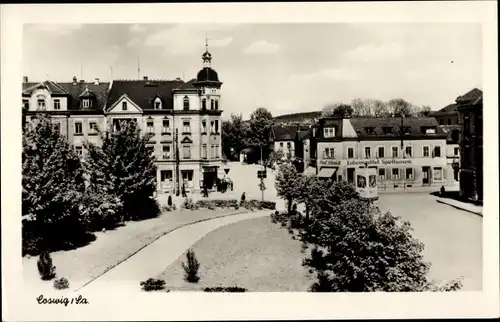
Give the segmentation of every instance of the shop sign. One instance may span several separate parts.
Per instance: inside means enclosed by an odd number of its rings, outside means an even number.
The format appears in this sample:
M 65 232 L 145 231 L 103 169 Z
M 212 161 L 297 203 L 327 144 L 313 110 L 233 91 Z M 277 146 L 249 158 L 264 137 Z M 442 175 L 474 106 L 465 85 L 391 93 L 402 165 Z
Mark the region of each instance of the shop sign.
M 341 165 L 341 161 L 339 160 L 321 160 L 319 161 L 320 165 L 324 165 L 339 166 Z
M 392 165 L 407 164 L 411 164 L 413 163 L 411 159 L 372 159 L 370 160 L 347 160 L 346 163 L 347 166 L 362 166 L 366 164 L 369 166 L 374 165 Z

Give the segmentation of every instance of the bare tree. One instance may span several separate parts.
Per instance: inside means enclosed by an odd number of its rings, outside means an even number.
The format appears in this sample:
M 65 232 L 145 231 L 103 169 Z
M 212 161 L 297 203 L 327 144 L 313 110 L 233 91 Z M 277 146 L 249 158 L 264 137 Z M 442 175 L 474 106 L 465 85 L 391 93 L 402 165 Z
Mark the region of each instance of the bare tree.
M 412 110 L 411 108 L 412 104 L 401 98 L 395 98 L 397 99 L 392 99 L 389 101 L 387 103 L 390 112 L 394 117 L 398 117 L 402 115 L 407 116 L 412 116 Z

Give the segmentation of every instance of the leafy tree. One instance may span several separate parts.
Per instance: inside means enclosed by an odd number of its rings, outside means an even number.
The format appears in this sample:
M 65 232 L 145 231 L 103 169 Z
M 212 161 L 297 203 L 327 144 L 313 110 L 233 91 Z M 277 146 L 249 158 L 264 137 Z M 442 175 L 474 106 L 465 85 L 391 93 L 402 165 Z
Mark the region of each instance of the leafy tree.
M 45 251 L 43 251 L 40 255 L 40 256 L 37 262 L 37 267 L 42 280 L 48 280 L 53 279 L 56 275 L 55 271 L 56 267 L 53 264 L 52 259 L 49 252 Z
M 384 291 L 404 292 L 413 291 L 444 290 L 452 290 L 460 288 L 462 282 L 454 281 L 448 285 L 437 287 L 435 282 L 429 281 L 427 277 L 430 265 L 423 260 L 423 244 L 411 236 L 411 225 L 388 213 L 383 214 L 375 207 L 368 202 L 355 198 L 333 202 L 326 196 L 324 201 L 315 206 L 313 210 L 313 215 L 318 222 L 316 226 L 320 231 L 315 242 L 316 246 L 322 250 L 314 252 L 314 257 L 304 260 L 304 265 L 311 267 L 318 272 L 318 282 L 313 285 L 311 291 L 353 292 Z
M 298 173 L 294 165 L 286 163 L 279 166 L 278 171 L 276 175 L 276 180 L 275 184 L 278 196 L 286 200 L 288 213 L 290 213 L 292 209 L 292 204 L 294 200 L 297 200 L 301 197 L 302 191 L 301 187 L 303 186 L 302 182 L 303 176 Z
M 261 150 L 262 152 L 262 160 L 267 159 L 269 152 L 269 145 L 271 142 L 271 136 L 274 124 L 274 119 L 271 113 L 266 108 L 260 107 L 251 114 L 250 119 L 249 129 L 246 141 L 246 145 L 252 148 L 252 154 L 249 156 L 253 159 L 256 160 L 261 158 Z
M 400 98 L 396 98 L 398 99 L 393 99 L 387 102 L 387 104 L 389 108 L 390 113 L 395 117 L 399 117 L 402 115 L 406 116 L 406 117 L 414 115 L 412 109 L 412 104 Z
M 196 258 L 194 251 L 190 249 L 186 254 L 186 263 L 182 262 L 181 264 L 184 270 L 185 274 L 185 280 L 191 283 L 197 283 L 200 279 L 200 277 L 198 273 L 200 266 L 200 264 Z
M 334 104 L 327 104 L 323 109 L 321 115 L 321 117 L 325 118 L 328 117 L 348 117 L 353 116 L 353 111 L 352 106 L 341 103 L 338 103 Z
M 231 114 L 230 119 L 222 122 L 222 146 L 223 152 L 227 159 L 232 160 L 235 156 L 239 155 L 242 150 L 246 147 L 245 142 L 248 136 L 248 125 L 244 122 L 241 114 Z
M 85 190 L 85 185 L 83 175 L 83 169 L 78 155 L 64 137 L 60 135 L 52 123 L 50 117 L 43 115 L 38 115 L 33 118 L 31 122 L 26 125 L 22 140 L 23 147 L 22 154 L 22 214 L 29 217 L 32 221 L 29 226 L 36 230 L 35 234 L 42 244 L 35 246 L 47 250 L 53 247 L 58 247 L 67 242 L 74 237 L 81 236 L 81 232 L 85 232 L 84 221 L 79 209 L 81 197 Z
M 118 210 L 119 206 L 123 205 L 124 219 L 142 219 L 154 217 L 159 213 L 158 205 L 153 198 L 156 187 L 156 167 L 154 163 L 154 157 L 147 146 L 150 135 L 142 135 L 135 121 L 122 122 L 118 131 L 100 133 L 102 142 L 100 147 L 89 143 L 85 144 L 88 150 L 86 161 L 90 187 L 104 191 L 113 209 Z M 111 204 L 115 197 L 119 198 L 120 204 Z

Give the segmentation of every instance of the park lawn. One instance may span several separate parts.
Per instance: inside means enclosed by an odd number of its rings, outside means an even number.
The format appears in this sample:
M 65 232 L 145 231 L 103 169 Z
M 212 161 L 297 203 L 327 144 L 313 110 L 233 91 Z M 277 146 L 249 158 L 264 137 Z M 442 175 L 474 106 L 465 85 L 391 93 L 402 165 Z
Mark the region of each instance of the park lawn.
M 185 262 L 185 254 L 165 269 L 157 278 L 165 280 L 167 289 L 174 291 L 189 291 L 200 290 L 205 287 L 226 286 L 237 286 L 245 288 L 249 291 L 264 292 L 280 292 L 291 291 L 306 292 L 313 282 L 313 278 L 301 264 L 304 255 L 301 251 L 301 242 L 293 240 L 290 234 L 278 224 L 273 224 L 268 216 L 263 218 L 250 219 L 219 228 L 210 233 L 198 241 L 192 248 L 200 264 L 200 281 L 196 284 L 185 282 L 183 278 L 184 272 L 180 262 Z
M 87 246 L 67 251 L 59 251 L 51 253 L 56 270 L 57 277 L 66 277 L 70 282 L 71 288 L 77 287 L 100 275 L 108 269 L 116 265 L 136 252 L 171 230 L 197 221 L 234 214 L 242 213 L 247 210 L 221 209 L 212 210 L 202 209 L 196 210 L 178 210 L 171 212 L 163 212 L 159 217 L 147 220 L 127 222 L 125 226 L 104 232 L 95 232 L 97 239 Z M 23 268 L 24 280 L 27 286 L 42 288 L 53 282 L 41 281 L 36 264 L 38 257 L 24 256 L 23 261 Z

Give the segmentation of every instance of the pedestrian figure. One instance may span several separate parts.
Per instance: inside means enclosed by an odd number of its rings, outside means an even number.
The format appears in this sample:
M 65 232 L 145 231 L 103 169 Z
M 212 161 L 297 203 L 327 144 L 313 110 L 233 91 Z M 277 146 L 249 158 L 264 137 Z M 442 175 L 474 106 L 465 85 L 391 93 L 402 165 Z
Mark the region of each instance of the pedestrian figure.
M 441 196 L 444 196 L 445 192 L 445 189 L 443 185 L 440 189 L 440 192 Z
M 183 197 L 187 197 L 184 183 L 182 186 L 182 195 Z
M 204 185 L 203 190 L 203 195 L 204 197 L 208 197 L 208 189 L 206 185 Z
M 245 192 L 243 192 L 241 196 L 241 204 L 243 204 L 245 202 L 246 198 Z

